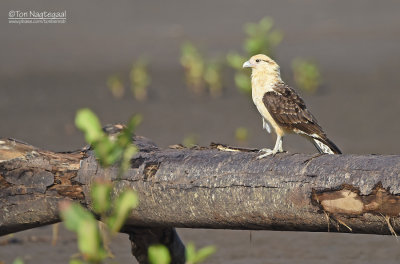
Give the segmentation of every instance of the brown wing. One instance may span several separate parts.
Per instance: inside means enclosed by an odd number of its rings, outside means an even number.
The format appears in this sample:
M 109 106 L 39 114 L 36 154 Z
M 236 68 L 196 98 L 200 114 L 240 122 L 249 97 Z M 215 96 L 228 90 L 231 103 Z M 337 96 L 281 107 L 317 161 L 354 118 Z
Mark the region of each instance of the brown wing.
M 288 86 L 283 84 L 279 84 L 272 89 L 274 90 L 266 93 L 263 98 L 263 102 L 269 112 L 278 125 L 290 131 L 298 133 L 303 133 L 314 139 L 314 144 L 321 153 L 329 153 L 340 154 L 342 153 L 338 147 L 330 140 L 329 140 L 324 132 L 317 122 L 313 115 L 307 109 L 303 100 L 295 91 L 295 90 Z M 326 152 L 317 141 L 321 142 L 332 151 Z
M 325 138 L 326 136 L 322 129 L 318 124 L 316 120 L 313 116 L 307 109 L 303 100 L 295 91 L 295 90 L 288 86 L 283 84 L 280 84 L 273 88 L 275 90 L 265 93 L 263 98 L 263 102 L 271 115 L 278 125 L 288 130 L 300 133 L 302 132 L 310 136 L 315 134 L 321 137 Z

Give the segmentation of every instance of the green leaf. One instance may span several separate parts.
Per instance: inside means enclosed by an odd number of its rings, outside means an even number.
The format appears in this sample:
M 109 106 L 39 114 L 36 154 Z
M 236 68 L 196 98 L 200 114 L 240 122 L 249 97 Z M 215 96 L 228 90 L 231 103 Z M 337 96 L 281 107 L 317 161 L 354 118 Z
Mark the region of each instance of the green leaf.
M 269 17 L 265 17 L 261 19 L 259 23 L 259 27 L 265 32 L 268 32 L 273 27 L 274 23 L 273 19 Z
M 193 263 L 200 263 L 202 262 L 216 252 L 216 248 L 213 246 L 208 246 L 201 249 L 197 252 L 193 261 Z
M 253 23 L 247 23 L 244 27 L 246 34 L 250 36 L 254 36 L 258 34 L 258 25 Z
M 236 127 L 235 134 L 235 139 L 238 141 L 244 142 L 248 140 L 249 134 L 249 132 L 247 128 L 243 127 L 238 127 L 237 129 Z
M 263 50 L 263 49 L 266 45 L 264 44 L 266 44 L 262 39 L 256 38 L 250 38 L 252 39 L 247 39 L 245 42 L 245 49 L 250 56 L 252 56 L 260 53 L 264 53 Z
M 243 64 L 247 59 L 244 57 L 236 53 L 228 53 L 226 57 L 228 65 L 233 68 L 238 70 L 242 69 L 243 65 Z
M 104 134 L 102 130 L 100 122 L 96 115 L 89 109 L 86 108 L 78 110 L 77 115 L 76 113 L 75 123 L 78 128 L 84 132 L 86 141 L 90 144 L 94 143 L 101 138 Z
M 123 130 L 119 135 L 116 142 L 112 140 L 102 131 L 100 123 L 96 115 L 90 109 L 82 109 L 78 111 L 76 118 L 76 126 L 85 133 L 85 137 L 88 143 L 92 145 L 97 158 L 101 166 L 105 167 L 109 167 L 124 157 L 128 157 L 133 151 L 131 147 L 129 147 L 128 152 L 124 155 L 126 147 L 132 144 L 132 131 L 137 126 L 141 119 L 141 117 L 137 115 L 135 116 L 129 121 L 128 128 Z
M 181 50 L 184 55 L 194 53 L 196 53 L 196 49 L 192 43 L 190 42 L 186 42 L 182 44 L 181 49 Z
M 167 247 L 163 245 L 151 245 L 148 250 L 149 262 L 152 264 L 169 264 L 171 261 L 171 259 L 169 251 Z
M 85 263 L 81 260 L 77 259 L 71 259 L 69 262 L 69 264 L 83 264 Z
M 99 261 L 103 259 L 106 255 L 106 253 L 102 246 L 97 221 L 92 214 L 85 209 L 80 205 L 76 203 L 66 202 L 60 203 L 60 214 L 62 218 L 67 229 L 71 230 L 76 232 L 78 237 L 78 247 L 84 257 L 90 261 Z
M 95 143 L 94 148 L 96 156 L 99 160 L 100 164 L 104 167 L 108 167 L 112 165 L 119 160 L 122 154 L 123 150 L 123 149 L 114 142 L 109 139 L 109 138 L 105 137 L 100 141 L 96 144 Z
M 198 141 L 198 135 L 194 134 L 190 134 L 186 136 L 185 136 L 182 142 L 182 145 L 186 147 L 186 148 L 190 148 L 196 145 Z
M 187 263 L 193 263 L 193 259 L 194 260 L 196 256 L 195 247 L 193 243 L 191 242 L 189 242 L 186 247 L 186 259 Z
M 116 75 L 112 75 L 108 77 L 107 81 L 107 85 L 112 94 L 114 98 L 122 98 L 125 92 L 125 88 L 120 76 Z
M 112 187 L 111 183 L 100 183 L 96 182 L 92 185 L 91 190 L 91 195 L 93 203 L 93 211 L 99 214 L 103 214 L 107 212 L 110 208 L 111 206 L 111 193 Z
M 250 77 L 248 75 L 241 72 L 237 72 L 235 75 L 235 83 L 239 90 L 244 93 L 250 95 L 252 90 L 251 85 Z
M 129 121 L 127 125 L 121 132 L 118 137 L 117 142 L 119 147 L 123 149 L 123 153 L 121 153 L 123 159 L 130 159 L 129 155 L 131 154 L 134 155 L 137 149 L 134 146 L 132 140 L 134 132 L 136 128 L 140 123 L 142 119 L 142 115 L 134 115 Z
M 105 258 L 107 255 L 106 251 L 103 249 L 102 245 L 97 221 L 93 220 L 83 220 L 79 225 L 77 234 L 78 236 L 78 247 L 81 252 L 87 260 L 97 262 Z
M 278 30 L 275 30 L 271 32 L 269 36 L 270 42 L 272 47 L 273 45 L 274 47 L 280 44 L 280 43 L 283 39 L 283 34 L 282 32 Z
M 24 264 L 24 260 L 23 262 L 22 258 L 18 257 L 11 263 L 14 264 Z
M 138 205 L 138 197 L 136 193 L 134 191 L 130 190 L 126 190 L 118 197 L 116 202 L 115 204 L 115 208 L 112 215 L 108 220 L 107 222 L 109 226 L 112 231 L 117 232 L 120 230 L 124 223 L 126 219 L 134 208 Z
M 244 49 L 250 57 L 257 54 L 265 54 L 272 57 L 275 47 L 282 41 L 283 35 L 280 30 L 273 29 L 274 23 L 271 17 L 265 17 L 257 24 L 247 24 L 245 28 L 246 33 L 247 37 L 244 43 Z
M 189 264 L 194 264 L 203 262 L 208 257 L 216 252 L 216 248 L 213 246 L 208 246 L 203 248 L 196 252 L 194 244 L 191 242 L 187 244 L 186 251 L 186 263 Z
M 121 161 L 120 171 L 121 175 L 129 169 L 130 165 L 131 158 L 138 152 L 137 147 L 133 145 L 128 145 L 125 149 L 122 158 L 122 163 Z
M 126 129 L 129 133 L 129 136 L 132 137 L 132 135 L 136 129 L 140 124 L 141 123 L 143 118 L 140 114 L 135 114 L 137 115 L 132 116 L 129 121 L 127 125 Z
M 150 75 L 148 71 L 148 64 L 146 59 L 142 58 L 136 61 L 133 65 L 129 75 L 130 76 L 131 86 L 131 90 L 136 100 L 143 101 L 147 99 L 147 93 L 148 87 L 151 83 L 151 79 Z
M 313 62 L 313 61 L 301 58 L 297 58 L 292 61 L 292 67 L 294 75 L 294 79 L 298 87 L 304 91 L 310 93 L 315 93 L 318 89 L 322 83 L 322 79 L 320 71 L 316 63 Z
M 181 50 L 181 54 L 180 61 L 185 71 L 186 85 L 194 92 L 199 94 L 203 92 L 204 88 L 204 82 L 203 78 L 205 65 L 205 61 L 202 55 L 194 45 L 189 42 L 187 42 L 182 45 Z
M 67 229 L 77 232 L 80 225 L 83 221 L 96 221 L 93 215 L 81 206 L 80 204 L 68 202 L 63 202 L 60 206 L 60 215 Z

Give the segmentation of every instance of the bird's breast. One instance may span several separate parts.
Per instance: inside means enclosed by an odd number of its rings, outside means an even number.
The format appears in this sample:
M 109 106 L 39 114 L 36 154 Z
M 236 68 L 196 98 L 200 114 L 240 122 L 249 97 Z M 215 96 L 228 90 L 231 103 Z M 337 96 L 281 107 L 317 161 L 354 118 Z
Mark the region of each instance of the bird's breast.
M 266 92 L 262 93 L 261 92 L 259 93 L 252 93 L 252 97 L 253 101 L 262 117 L 272 126 L 276 133 L 282 136 L 285 134 L 284 130 L 278 125 L 274 119 L 271 114 L 268 110 L 263 101 L 263 97 L 265 93 Z
M 262 116 L 274 129 L 276 133 L 282 136 L 285 134 L 284 130 L 278 125 L 272 116 L 269 112 L 263 101 L 264 94 L 268 92 L 273 91 L 273 87 L 279 82 L 282 82 L 279 75 L 275 75 L 262 72 L 257 72 L 254 74 L 252 74 L 251 83 L 252 81 L 252 99 L 258 110 Z

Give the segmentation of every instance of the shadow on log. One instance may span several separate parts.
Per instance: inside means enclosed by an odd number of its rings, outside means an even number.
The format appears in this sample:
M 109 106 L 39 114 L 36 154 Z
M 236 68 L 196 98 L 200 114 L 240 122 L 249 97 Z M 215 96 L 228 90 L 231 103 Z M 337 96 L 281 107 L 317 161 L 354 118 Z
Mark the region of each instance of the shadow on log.
M 59 221 L 57 205 L 62 198 L 76 200 L 90 208 L 89 191 L 91 183 L 95 178 L 108 178 L 114 182 L 114 192 L 118 193 L 126 188 L 133 188 L 139 195 L 140 203 L 127 220 L 126 230 L 139 227 L 148 228 L 169 228 L 174 227 L 313 231 L 325 232 L 329 231 L 379 234 L 389 234 L 400 230 L 399 216 L 400 210 L 400 183 L 398 179 L 400 171 L 400 155 L 334 155 L 282 154 L 258 160 L 256 150 L 238 149 L 216 144 L 208 148 L 187 149 L 177 145 L 167 149 L 159 149 L 150 141 L 141 137 L 134 137 L 140 151 L 131 161 L 131 168 L 121 179 L 117 179 L 117 168 L 103 169 L 97 164 L 92 152 L 88 150 L 66 153 L 55 153 L 38 149 L 27 144 L 10 139 L 0 139 L 0 235 L 6 234 Z

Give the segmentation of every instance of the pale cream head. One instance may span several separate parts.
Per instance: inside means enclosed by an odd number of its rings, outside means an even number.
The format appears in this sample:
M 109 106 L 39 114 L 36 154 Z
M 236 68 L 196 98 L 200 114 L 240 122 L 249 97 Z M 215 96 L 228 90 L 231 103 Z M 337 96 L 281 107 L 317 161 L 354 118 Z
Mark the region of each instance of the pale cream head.
M 280 75 L 280 68 L 278 64 L 273 60 L 269 57 L 263 54 L 260 54 L 253 56 L 247 61 L 243 64 L 243 68 L 247 67 L 252 68 L 253 73 L 259 72 L 263 72 L 269 74 L 276 74 Z
M 252 72 L 251 76 L 253 95 L 259 96 L 259 97 L 263 95 L 266 91 L 272 90 L 274 86 L 278 83 L 282 83 L 280 72 L 280 68 L 278 64 L 273 60 L 267 56 L 262 54 L 259 54 L 252 57 L 247 61 L 243 65 L 243 67 L 247 67 L 252 68 Z

